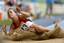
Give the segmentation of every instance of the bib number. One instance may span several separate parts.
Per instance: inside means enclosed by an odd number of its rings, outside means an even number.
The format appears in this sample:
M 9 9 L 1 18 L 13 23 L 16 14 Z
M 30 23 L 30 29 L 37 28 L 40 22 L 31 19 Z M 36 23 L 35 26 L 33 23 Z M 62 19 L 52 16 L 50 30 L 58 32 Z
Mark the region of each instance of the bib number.
M 25 24 L 21 25 L 21 27 L 22 30 L 27 30 L 28 28 L 29 27 Z

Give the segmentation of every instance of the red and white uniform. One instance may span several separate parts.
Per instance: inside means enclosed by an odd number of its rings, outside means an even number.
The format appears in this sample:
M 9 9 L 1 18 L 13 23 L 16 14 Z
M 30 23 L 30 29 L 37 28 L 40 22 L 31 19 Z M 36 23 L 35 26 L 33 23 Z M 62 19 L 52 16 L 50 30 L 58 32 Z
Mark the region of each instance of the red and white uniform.
M 29 27 L 34 23 L 30 21 L 26 18 L 23 19 L 21 19 L 20 22 L 23 23 Z

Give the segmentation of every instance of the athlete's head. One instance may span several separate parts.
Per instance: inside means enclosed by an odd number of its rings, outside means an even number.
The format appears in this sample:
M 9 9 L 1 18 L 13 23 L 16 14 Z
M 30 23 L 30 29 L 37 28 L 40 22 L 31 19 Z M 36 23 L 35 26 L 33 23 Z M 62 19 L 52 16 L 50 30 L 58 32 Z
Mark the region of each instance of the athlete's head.
M 8 11 L 8 17 L 11 18 L 15 16 L 16 16 L 16 14 L 12 8 L 9 8 Z

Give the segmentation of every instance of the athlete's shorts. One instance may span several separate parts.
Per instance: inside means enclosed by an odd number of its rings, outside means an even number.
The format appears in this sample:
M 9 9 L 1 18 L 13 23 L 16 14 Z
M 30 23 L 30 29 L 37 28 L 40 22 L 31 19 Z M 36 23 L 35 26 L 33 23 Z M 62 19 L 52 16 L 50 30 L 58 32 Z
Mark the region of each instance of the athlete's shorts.
M 26 24 L 29 28 L 33 23 L 34 22 L 28 21 L 27 20 Z
M 27 22 L 21 25 L 21 29 L 24 30 L 28 30 L 31 26 L 33 23 L 34 22 L 28 21 Z

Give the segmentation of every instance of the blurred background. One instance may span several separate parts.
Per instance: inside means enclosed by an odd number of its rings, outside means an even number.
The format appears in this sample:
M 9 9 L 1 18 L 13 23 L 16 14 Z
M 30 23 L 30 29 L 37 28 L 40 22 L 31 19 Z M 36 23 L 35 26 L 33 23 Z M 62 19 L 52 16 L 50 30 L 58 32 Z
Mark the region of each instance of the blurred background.
M 35 23 L 43 26 L 47 26 L 46 27 L 51 25 L 54 24 L 54 21 L 60 19 L 61 19 L 62 22 L 64 19 L 64 0 L 0 0 L 0 26 L 1 28 L 2 24 L 7 23 L 5 24 L 9 25 L 13 22 L 10 20 L 9 19 L 7 15 L 7 11 L 11 6 L 14 10 L 15 9 L 15 5 L 16 3 L 20 4 L 20 2 L 23 6 L 24 11 L 26 9 L 24 8 L 28 8 L 26 6 L 30 5 L 32 9 L 32 13 L 37 17 L 33 18 L 33 22 L 35 22 Z

